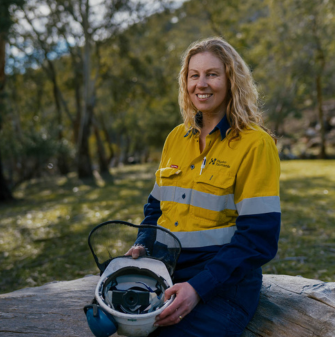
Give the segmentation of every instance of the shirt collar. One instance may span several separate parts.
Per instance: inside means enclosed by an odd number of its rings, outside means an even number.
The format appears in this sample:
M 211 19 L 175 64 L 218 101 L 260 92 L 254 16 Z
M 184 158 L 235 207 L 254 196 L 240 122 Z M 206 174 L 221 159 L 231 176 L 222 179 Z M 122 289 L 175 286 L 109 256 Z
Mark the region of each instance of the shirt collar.
M 221 136 L 221 140 L 222 140 L 226 137 L 226 133 L 227 131 L 230 127 L 230 125 L 226 116 L 225 114 L 224 116 L 221 120 L 209 134 L 211 134 L 215 132 L 216 130 L 220 130 Z
M 222 140 L 226 137 L 226 133 L 229 128 L 230 128 L 230 125 L 226 116 L 225 114 L 224 116 L 221 120 L 214 128 L 209 134 L 211 134 L 215 132 L 216 130 L 220 130 L 221 136 L 221 140 Z M 184 137 L 187 137 L 192 131 L 192 134 L 194 134 L 198 132 L 196 129 L 190 129 L 185 135 Z

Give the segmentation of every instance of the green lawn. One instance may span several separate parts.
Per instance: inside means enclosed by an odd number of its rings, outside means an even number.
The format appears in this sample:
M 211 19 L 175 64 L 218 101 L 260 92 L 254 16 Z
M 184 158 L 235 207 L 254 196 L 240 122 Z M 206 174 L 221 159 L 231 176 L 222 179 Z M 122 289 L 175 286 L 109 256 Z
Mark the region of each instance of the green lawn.
M 58 178 L 35 180 L 25 184 L 15 191 L 15 195 L 18 200 L 14 203 L 0 206 L 0 294 L 29 286 L 35 286 L 57 280 L 68 280 L 98 272 L 87 244 L 87 236 L 93 227 L 106 220 L 119 219 L 139 224 L 142 218 L 143 206 L 152 188 L 156 165 L 140 165 L 117 169 L 113 169 L 114 182 L 99 178 L 94 182 L 79 181 L 73 173 L 66 178 Z M 296 275 L 328 281 L 334 281 L 335 267 L 334 259 L 335 255 L 335 161 L 290 161 L 282 163 L 281 189 L 282 211 L 282 228 L 279 251 L 277 257 L 263 268 L 264 273 L 272 273 Z
M 290 161 L 282 162 L 281 187 L 282 227 L 278 253 L 276 258 L 263 268 L 264 273 L 273 273 L 293 275 L 300 275 L 304 277 L 318 279 L 325 281 L 335 281 L 335 175 L 335 160 L 323 161 Z

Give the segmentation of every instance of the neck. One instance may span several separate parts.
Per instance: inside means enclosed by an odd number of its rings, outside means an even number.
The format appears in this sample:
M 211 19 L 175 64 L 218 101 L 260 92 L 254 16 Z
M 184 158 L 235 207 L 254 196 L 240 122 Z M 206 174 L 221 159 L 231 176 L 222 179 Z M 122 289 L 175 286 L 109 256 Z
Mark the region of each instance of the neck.
M 206 135 L 210 133 L 214 128 L 221 120 L 224 117 L 225 113 L 225 112 L 222 114 L 211 114 L 203 113 L 202 116 L 202 124 L 201 133 L 202 135 Z

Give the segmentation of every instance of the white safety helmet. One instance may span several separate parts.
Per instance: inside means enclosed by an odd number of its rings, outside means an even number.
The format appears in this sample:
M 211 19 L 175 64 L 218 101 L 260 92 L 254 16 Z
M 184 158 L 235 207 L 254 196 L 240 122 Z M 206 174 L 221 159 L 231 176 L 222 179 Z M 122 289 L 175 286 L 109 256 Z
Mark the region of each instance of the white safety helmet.
M 159 226 L 143 225 L 138 226 L 124 221 L 108 221 L 95 227 L 89 235 L 89 245 L 96 263 L 101 272 L 101 276 L 98 282 L 95 292 L 95 297 L 92 303 L 84 308 L 89 326 L 96 337 L 108 337 L 117 331 L 119 335 L 124 335 L 130 337 L 143 337 L 155 330 L 154 324 L 156 316 L 172 303 L 173 297 L 164 302 L 164 296 L 165 290 L 173 285 L 172 277 L 181 248 L 179 240 L 167 230 Z M 134 259 L 130 256 L 123 256 L 126 251 L 136 242 L 145 243 L 147 255 Z

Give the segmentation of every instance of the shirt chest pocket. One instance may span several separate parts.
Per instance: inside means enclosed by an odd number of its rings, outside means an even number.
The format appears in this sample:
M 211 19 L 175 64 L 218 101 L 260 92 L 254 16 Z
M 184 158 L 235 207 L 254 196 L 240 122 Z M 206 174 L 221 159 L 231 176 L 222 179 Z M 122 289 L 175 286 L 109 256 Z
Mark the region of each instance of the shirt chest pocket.
M 195 183 L 192 195 L 192 201 L 190 210 L 191 214 L 198 218 L 206 220 L 214 221 L 220 224 L 223 224 L 231 220 L 236 211 L 236 207 L 234 203 L 234 192 L 235 176 L 226 175 L 219 171 L 204 170 L 204 172 L 195 179 Z
M 179 184 L 181 178 L 180 177 L 181 171 L 182 170 L 174 168 L 169 167 L 165 168 L 162 168 L 156 171 L 156 182 L 159 187 L 160 193 L 160 201 L 174 201 L 176 188 Z
M 156 181 L 159 186 L 172 186 L 178 179 L 181 172 L 181 170 L 176 168 L 166 167 L 168 168 L 162 168 L 156 171 L 155 175 L 156 177 Z

